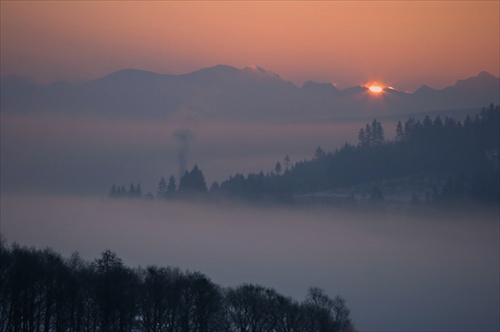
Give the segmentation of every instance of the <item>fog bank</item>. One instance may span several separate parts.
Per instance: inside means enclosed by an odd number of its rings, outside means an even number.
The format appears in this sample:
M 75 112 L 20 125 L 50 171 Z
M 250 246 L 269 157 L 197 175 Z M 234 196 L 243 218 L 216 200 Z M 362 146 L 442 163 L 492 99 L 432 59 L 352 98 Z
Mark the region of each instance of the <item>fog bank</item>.
M 361 330 L 407 331 L 424 330 L 447 330 L 462 331 L 499 329 L 499 236 L 498 211 L 444 214 L 436 212 L 427 218 L 411 217 L 404 213 L 394 214 L 369 212 L 359 213 L 326 208 L 290 209 L 273 207 L 259 208 L 246 205 L 171 203 L 132 201 L 111 201 L 100 198 L 1 194 L 1 232 L 8 242 L 40 247 L 48 246 L 67 257 L 76 250 L 86 259 L 93 260 L 105 249 L 113 250 L 130 266 L 156 264 L 200 271 L 224 286 L 234 286 L 246 282 L 257 283 L 274 288 L 282 293 L 299 299 L 304 297 L 308 286 L 319 286 L 332 295 L 339 294 L 346 299 L 357 328 Z
M 31 192 L 106 195 L 113 184 L 127 186 L 132 182 L 140 182 L 144 193 L 151 191 L 155 193 L 161 176 L 175 175 L 177 179 L 181 169 L 191 169 L 196 163 L 203 172 L 208 186 L 214 181 L 221 181 L 236 173 L 271 172 L 277 160 L 282 162 L 288 154 L 292 163 L 312 157 L 316 148 L 320 146 L 326 151 L 332 151 L 347 141 L 356 142 L 358 129 L 365 125 L 364 121 L 342 122 L 272 124 L 254 123 L 222 123 L 205 122 L 188 116 L 163 122 L 113 121 L 86 116 L 27 115 L 3 113 L 1 125 L 1 142 L 2 192 Z M 386 135 L 390 136 L 395 126 L 391 124 Z M 182 133 L 189 133 L 189 139 L 183 140 L 178 138 L 185 138 Z

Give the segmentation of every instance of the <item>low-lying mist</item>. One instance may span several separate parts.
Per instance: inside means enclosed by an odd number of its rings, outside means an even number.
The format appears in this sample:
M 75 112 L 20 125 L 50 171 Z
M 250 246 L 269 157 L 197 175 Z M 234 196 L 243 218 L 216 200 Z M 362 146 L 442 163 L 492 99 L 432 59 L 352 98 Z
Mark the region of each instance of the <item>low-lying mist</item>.
M 276 124 L 209 122 L 187 116 L 158 122 L 144 121 L 113 121 L 90 116 L 30 115 L 3 113 L 1 125 L 1 145 L 2 191 L 63 193 L 93 195 L 106 195 L 113 184 L 126 186 L 140 182 L 144 193 L 152 191 L 155 195 L 160 177 L 173 175 L 179 180 L 179 170 L 186 167 L 190 170 L 196 163 L 203 172 L 208 186 L 214 181 L 220 182 L 237 173 L 272 172 L 277 161 L 282 161 L 287 154 L 292 164 L 313 156 L 316 148 L 320 146 L 326 151 L 333 151 L 347 141 L 356 143 L 358 130 L 365 125 L 364 121 L 327 122 L 323 123 L 284 123 Z M 179 133 L 189 133 L 189 140 L 179 140 Z M 387 124 L 387 137 L 391 136 L 394 125 Z
M 384 331 L 499 330 L 499 227 L 497 210 L 444 213 L 435 210 L 426 216 L 413 217 L 404 212 L 393 213 L 372 211 L 358 212 L 331 208 L 309 207 L 305 208 L 263 207 L 222 203 L 213 204 L 178 202 L 117 201 L 93 197 L 3 194 L 1 198 L 1 232 L 8 242 L 37 247 L 50 247 L 66 257 L 76 250 L 87 260 L 97 258 L 104 249 L 111 249 L 130 266 L 156 264 L 200 271 L 222 286 L 234 286 L 247 282 L 272 287 L 283 294 L 302 300 L 309 286 L 319 286 L 332 295 L 339 294 L 345 298 L 355 324 L 359 330 Z

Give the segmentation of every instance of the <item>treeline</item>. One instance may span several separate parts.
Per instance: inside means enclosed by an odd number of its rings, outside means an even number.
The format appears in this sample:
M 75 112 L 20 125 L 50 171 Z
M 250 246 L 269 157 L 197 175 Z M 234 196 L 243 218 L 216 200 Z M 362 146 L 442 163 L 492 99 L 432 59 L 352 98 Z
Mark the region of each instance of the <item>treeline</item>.
M 288 332 L 292 331 L 317 332 L 354 331 L 349 310 L 341 296 L 331 298 L 319 288 L 310 288 L 304 301 L 298 302 L 277 292 L 273 289 L 253 284 L 244 284 L 235 288 L 224 288 L 214 283 L 206 276 L 198 272 L 183 272 L 177 268 L 153 266 L 142 268 L 128 268 L 112 251 L 104 251 L 100 258 L 88 263 L 75 253 L 68 260 L 49 249 L 42 250 L 14 245 L 8 246 L 2 241 L 0 248 L 0 331 L 20 331 L 24 332 L 39 331 L 104 331 L 115 332 L 136 331 L 207 332 L 242 331 Z
M 189 198 L 191 199 L 205 196 L 208 192 L 204 176 L 201 170 L 195 165 L 190 172 L 186 170 L 183 176 L 181 178 L 178 186 L 174 175 L 169 176 L 168 183 L 163 176 L 161 178 L 159 182 L 156 196 L 157 200 L 161 200 L 179 198 Z M 140 185 L 134 186 L 132 182 L 128 191 L 126 191 L 124 186 L 118 187 L 113 184 L 109 194 L 109 198 L 145 198 L 154 201 L 155 197 L 151 192 L 143 196 Z
M 355 145 L 347 143 L 332 153 L 327 153 L 318 147 L 312 160 L 299 161 L 281 173 L 281 163 L 277 163 L 274 172 L 243 175 L 238 174 L 221 183 L 218 194 L 229 194 L 257 200 L 271 197 L 278 200 L 291 201 L 298 195 L 331 190 L 360 184 L 375 183 L 385 180 L 401 177 L 416 176 L 433 188 L 427 195 L 435 201 L 442 201 L 465 198 L 497 204 L 499 199 L 499 106 L 492 105 L 472 118 L 468 116 L 463 122 L 447 117 L 443 120 L 438 116 L 433 119 L 427 116 L 421 121 L 410 118 L 404 124 L 398 121 L 395 140 L 385 140 L 383 126 L 376 120 L 360 129 L 358 135 L 359 143 Z M 374 187 L 375 197 L 381 189 Z
M 132 182 L 129 187 L 128 192 L 125 188 L 125 186 L 117 186 L 113 184 L 111 189 L 109 195 L 112 198 L 141 198 L 144 196 L 143 195 L 140 183 L 138 183 L 135 187 L 133 183 Z
M 318 146 L 312 159 L 301 161 L 291 165 L 288 155 L 281 161 L 277 161 L 273 171 L 265 173 L 235 174 L 219 184 L 215 181 L 208 190 L 202 172 L 195 164 L 193 169 L 182 176 L 178 185 L 173 174 L 167 181 L 162 177 L 159 183 L 156 195 L 157 199 L 167 199 L 200 197 L 242 199 L 260 202 L 264 201 L 294 203 L 297 196 L 363 184 L 373 184 L 370 196 L 379 200 L 383 199 L 382 191 L 376 183 L 390 179 L 409 177 L 416 177 L 429 188 L 425 194 L 426 201 L 436 203 L 464 199 L 497 204 L 499 200 L 499 119 L 500 107 L 492 104 L 474 117 L 468 117 L 462 122 L 447 116 L 444 120 L 438 116 L 433 119 L 427 115 L 422 121 L 409 118 L 405 123 L 397 122 L 395 140 L 386 140 L 381 122 L 374 120 L 358 131 L 359 144 L 346 144 L 333 152 L 326 152 Z M 143 197 L 136 192 L 140 187 L 132 184 L 128 192 L 113 186 L 110 197 Z M 145 198 L 154 199 L 154 195 L 150 193 Z

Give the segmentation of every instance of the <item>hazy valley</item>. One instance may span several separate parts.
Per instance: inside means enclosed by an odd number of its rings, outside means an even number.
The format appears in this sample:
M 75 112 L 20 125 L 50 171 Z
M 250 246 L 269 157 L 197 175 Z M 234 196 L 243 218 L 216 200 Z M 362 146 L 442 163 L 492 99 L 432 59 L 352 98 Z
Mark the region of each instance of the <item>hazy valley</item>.
M 5 80 L 2 86 L 2 170 L 1 231 L 8 244 L 15 242 L 39 248 L 50 247 L 67 257 L 77 250 L 85 260 L 94 261 L 106 248 L 116 253 L 129 266 L 172 266 L 204 273 L 216 283 L 228 288 L 247 283 L 259 284 L 299 300 L 305 298 L 308 286 L 319 286 L 332 297 L 339 293 L 346 300 L 355 327 L 361 330 L 498 330 L 498 245 L 498 208 L 494 203 L 454 197 L 445 204 L 433 204 L 433 185 L 441 196 L 449 177 L 465 172 L 470 177 L 461 184 L 478 185 L 471 173 L 498 168 L 498 129 L 485 130 L 499 111 L 488 103 L 498 101 L 498 79 L 484 72 L 438 92 L 425 87 L 410 94 L 386 88 L 381 95 L 373 95 L 364 87 L 340 90 L 329 84 L 306 83 L 301 89 L 260 68 L 242 70 L 223 65 L 176 77 L 127 69 L 99 79 L 79 84 L 56 83 L 46 86 L 31 85 L 20 79 Z M 189 201 L 180 197 L 166 201 L 158 198 L 158 181 L 173 175 L 178 183 L 195 164 L 203 171 L 207 188 L 215 181 L 222 185 L 227 180 L 230 198 Z M 250 204 L 234 180 L 250 181 L 252 175 L 262 174 L 270 184 L 285 178 L 289 172 L 294 176 L 293 203 L 266 199 L 263 204 Z M 109 198 L 111 185 L 127 186 L 140 183 L 144 195 L 150 193 L 154 200 Z M 374 131 L 383 126 L 383 139 L 360 135 L 360 129 Z M 447 161 L 448 148 L 467 143 L 468 149 L 451 149 L 460 164 Z M 372 204 L 373 183 L 382 188 L 383 200 Z M 425 155 L 414 174 L 406 170 L 412 159 Z M 307 177 L 301 178 L 299 170 L 307 168 Z M 407 161 L 391 166 L 399 157 Z M 415 194 L 420 205 L 411 205 Z M 405 128 L 397 132 L 398 120 Z M 358 159 L 341 159 L 350 154 Z M 483 106 L 491 113 L 480 113 Z

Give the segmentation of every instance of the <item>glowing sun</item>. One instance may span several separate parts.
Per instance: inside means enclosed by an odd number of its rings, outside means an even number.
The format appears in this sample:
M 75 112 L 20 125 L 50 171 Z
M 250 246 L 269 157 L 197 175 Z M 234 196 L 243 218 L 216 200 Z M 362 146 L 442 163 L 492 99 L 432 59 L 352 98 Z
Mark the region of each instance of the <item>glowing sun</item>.
M 371 92 L 377 94 L 382 92 L 383 90 L 383 88 L 381 86 L 373 84 L 374 85 L 370 85 L 368 88 Z

